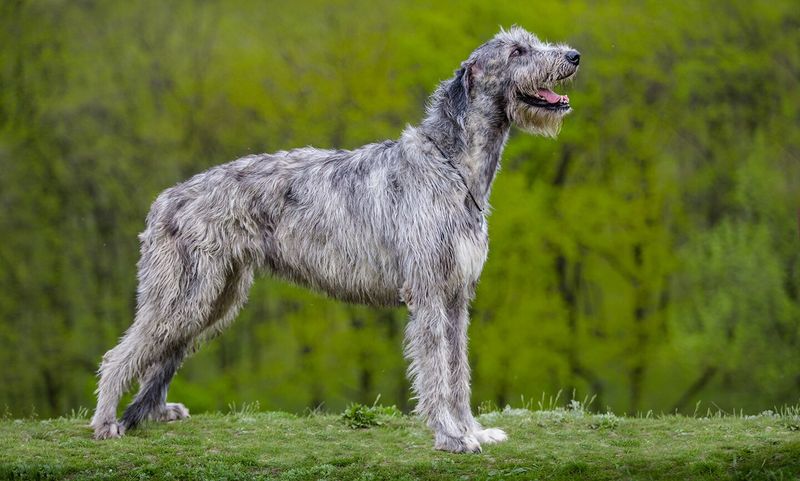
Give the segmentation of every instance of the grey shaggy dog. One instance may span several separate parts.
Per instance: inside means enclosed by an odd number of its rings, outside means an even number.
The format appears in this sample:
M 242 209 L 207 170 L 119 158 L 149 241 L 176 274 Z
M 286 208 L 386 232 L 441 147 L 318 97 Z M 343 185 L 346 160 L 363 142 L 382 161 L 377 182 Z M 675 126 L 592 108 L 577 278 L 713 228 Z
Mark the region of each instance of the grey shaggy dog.
M 563 118 L 570 110 L 569 99 L 550 90 L 576 73 L 580 54 L 568 46 L 543 43 L 529 32 L 514 26 L 477 48 L 449 80 L 442 82 L 429 100 L 426 117 L 418 127 L 407 127 L 399 140 L 366 145 L 352 151 L 306 148 L 245 157 L 210 169 L 164 191 L 154 202 L 141 235 L 136 318 L 116 347 L 105 353 L 99 371 L 98 402 L 91 424 L 97 439 L 116 438 L 145 420 L 170 421 L 189 417 L 184 405 L 166 402 L 167 387 L 183 360 L 199 343 L 223 331 L 245 302 L 256 271 L 283 278 L 345 301 L 380 306 L 407 305 L 410 315 L 405 334 L 405 354 L 410 363 L 408 372 L 418 401 L 416 409 L 435 434 L 435 448 L 453 452 L 479 452 L 482 444 L 506 440 L 504 431 L 480 426 L 470 408 L 470 373 L 467 354 L 468 307 L 489 249 L 486 219 L 490 190 L 512 123 L 528 132 L 553 137 L 558 133 Z M 141 388 L 118 422 L 115 414 L 120 399 L 135 378 Z

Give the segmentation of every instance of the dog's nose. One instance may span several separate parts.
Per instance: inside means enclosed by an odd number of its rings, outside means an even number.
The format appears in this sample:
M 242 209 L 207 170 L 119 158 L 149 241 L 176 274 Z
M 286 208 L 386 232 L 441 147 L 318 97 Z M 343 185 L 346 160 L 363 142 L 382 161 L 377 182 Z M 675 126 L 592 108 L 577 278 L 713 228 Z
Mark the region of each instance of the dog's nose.
M 578 51 L 574 50 L 569 50 L 565 55 L 566 58 L 568 62 L 576 66 L 579 65 L 580 61 L 580 54 Z

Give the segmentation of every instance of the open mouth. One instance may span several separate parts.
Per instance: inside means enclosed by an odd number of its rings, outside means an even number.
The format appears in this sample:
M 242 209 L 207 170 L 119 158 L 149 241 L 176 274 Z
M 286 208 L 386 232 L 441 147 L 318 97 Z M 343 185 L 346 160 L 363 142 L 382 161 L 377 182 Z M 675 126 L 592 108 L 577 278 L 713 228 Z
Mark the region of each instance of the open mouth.
M 549 89 L 541 88 L 531 95 L 520 92 L 518 94 L 518 98 L 525 103 L 531 106 L 553 111 L 568 110 L 570 109 L 569 98 L 567 95 L 561 95 Z

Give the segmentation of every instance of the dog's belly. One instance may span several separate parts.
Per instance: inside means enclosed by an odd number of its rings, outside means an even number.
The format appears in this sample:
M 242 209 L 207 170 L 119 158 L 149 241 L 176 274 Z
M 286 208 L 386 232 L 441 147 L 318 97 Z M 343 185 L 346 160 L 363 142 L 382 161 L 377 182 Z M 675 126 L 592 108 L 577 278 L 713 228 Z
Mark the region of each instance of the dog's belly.
M 276 248 L 266 262 L 268 269 L 272 274 L 346 302 L 380 306 L 395 306 L 401 303 L 399 293 L 400 284 L 396 256 L 373 238 L 350 239 L 346 242 L 340 242 L 340 238 L 320 237 L 308 232 L 289 232 L 277 230 L 275 234 Z

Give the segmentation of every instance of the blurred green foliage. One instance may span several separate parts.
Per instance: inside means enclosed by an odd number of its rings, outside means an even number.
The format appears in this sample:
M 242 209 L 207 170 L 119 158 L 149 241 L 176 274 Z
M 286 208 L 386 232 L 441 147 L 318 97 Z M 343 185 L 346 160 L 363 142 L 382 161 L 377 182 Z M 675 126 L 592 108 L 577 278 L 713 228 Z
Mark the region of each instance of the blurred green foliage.
M 470 357 L 474 368 L 474 403 L 489 400 L 501 406 L 559 390 L 596 395 L 595 408 L 623 411 L 693 411 L 698 400 L 755 412 L 800 398 L 800 248 L 797 223 L 800 183 L 800 11 L 796 1 L 624 2 L 524 2 L 343 0 L 330 2 L 176 1 L 8 0 L 0 3 L 0 400 L 15 415 L 51 416 L 93 404 L 94 371 L 102 355 L 131 322 L 135 302 L 137 242 L 150 203 L 160 191 L 203 169 L 247 154 L 309 145 L 346 148 L 399 135 L 405 124 L 421 120 L 426 96 L 501 25 L 520 24 L 547 40 L 567 42 L 583 52 L 582 70 L 568 92 L 575 108 L 557 141 L 513 133 L 492 195 L 491 248 L 472 313 Z M 257 400 L 264 409 L 344 408 L 351 401 L 367 403 L 378 396 L 407 410 L 409 396 L 401 350 L 405 312 L 345 305 L 272 279 L 261 279 L 235 325 L 185 363 L 169 394 L 196 411 Z

